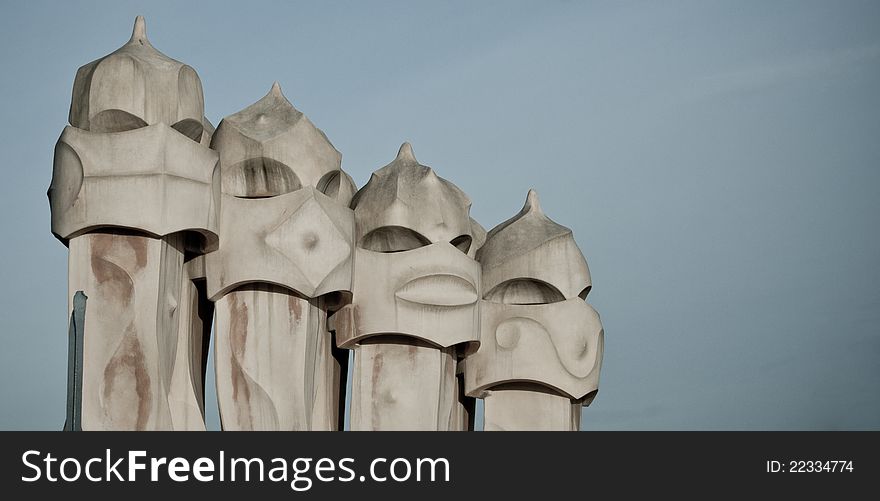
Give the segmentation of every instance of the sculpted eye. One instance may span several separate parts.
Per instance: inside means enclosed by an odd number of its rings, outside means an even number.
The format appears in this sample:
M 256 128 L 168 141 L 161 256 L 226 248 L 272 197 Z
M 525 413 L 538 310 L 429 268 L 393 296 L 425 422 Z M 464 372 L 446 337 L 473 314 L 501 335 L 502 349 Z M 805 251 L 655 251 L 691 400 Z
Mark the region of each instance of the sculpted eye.
M 123 132 L 141 128 L 147 126 L 146 122 L 139 117 L 125 111 L 117 109 L 109 109 L 100 112 L 89 120 L 89 130 L 95 132 L 108 133 Z
M 185 136 L 197 142 L 201 141 L 203 131 L 204 127 L 201 121 L 190 119 L 184 119 L 171 126 L 176 130 Z
M 470 248 L 472 242 L 472 238 L 468 235 L 460 235 L 450 241 L 450 244 L 454 246 L 460 250 L 464 253 L 467 254 Z
M 232 166 L 222 174 L 223 191 L 240 198 L 263 198 L 281 195 L 298 190 L 302 187 L 299 179 L 291 169 L 282 163 L 269 158 L 261 157 L 246 160 Z
M 585 301 L 588 295 L 591 290 L 591 286 L 588 286 L 582 290 L 578 296 Z
M 367 250 L 386 253 L 408 251 L 431 244 L 429 240 L 417 232 L 408 228 L 397 226 L 386 226 L 375 229 L 362 238 L 360 246 Z
M 528 305 L 533 304 L 545 304 L 557 302 L 566 300 L 564 296 L 560 291 L 550 284 L 534 279 L 513 279 L 500 284 L 487 293 L 484 297 L 486 300 L 499 303 L 510 304 Z

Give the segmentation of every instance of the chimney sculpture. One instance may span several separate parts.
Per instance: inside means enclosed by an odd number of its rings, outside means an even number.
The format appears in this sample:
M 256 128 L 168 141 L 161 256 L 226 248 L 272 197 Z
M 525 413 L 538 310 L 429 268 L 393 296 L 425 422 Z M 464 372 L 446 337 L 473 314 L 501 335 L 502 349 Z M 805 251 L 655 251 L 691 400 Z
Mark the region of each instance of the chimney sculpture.
M 158 52 L 147 40 L 143 18 L 137 17 L 131 39 L 120 49 L 79 69 L 74 82 L 69 121 L 56 146 L 52 180 L 49 190 L 53 234 L 69 247 L 69 298 L 81 289 L 89 298 L 83 347 L 82 402 L 82 428 L 88 430 L 137 430 L 204 429 L 202 400 L 205 342 L 198 320 L 199 307 L 208 307 L 192 282 L 185 262 L 195 260 L 200 253 L 217 247 L 216 223 L 219 199 L 219 179 L 214 178 L 218 155 L 201 142 L 205 133 L 202 86 L 195 70 Z
M 418 163 L 409 144 L 403 143 L 394 161 L 374 173 L 368 183 L 354 197 L 351 206 L 354 210 L 356 231 L 355 265 L 352 286 L 352 304 L 346 306 L 331 318 L 339 346 L 354 349 L 350 424 L 352 430 L 459 430 L 468 427 L 469 402 L 460 400 L 456 372 L 457 359 L 478 340 L 480 267 L 473 257 L 484 233 L 469 216 L 470 199 L 453 184 L 437 176 L 431 168 Z
M 581 411 L 596 396 L 605 334 L 597 313 L 585 300 L 591 286 L 590 272 L 570 230 L 545 217 L 532 190 L 521 212 L 488 233 L 469 216 L 471 201 L 460 189 L 417 161 L 407 142 L 392 162 L 376 171 L 360 191 L 341 167 L 341 155 L 322 132 L 284 97 L 277 82 L 261 100 L 212 126 L 205 117 L 201 82 L 193 69 L 158 52 L 146 38 L 143 18 L 137 17 L 131 39 L 120 49 L 79 69 L 74 82 L 69 121 L 56 145 L 49 196 L 52 233 L 69 248 L 68 319 L 78 301 L 71 329 L 67 430 L 204 430 L 204 380 L 213 319 L 217 394 L 223 430 L 342 430 L 349 348 L 352 352 L 351 430 L 473 430 L 475 398 L 485 399 L 485 430 L 578 430 Z
M 578 431 L 582 407 L 591 403 L 597 392 L 603 352 L 604 334 L 598 314 L 585 300 L 592 286 L 588 266 L 569 229 L 550 220 L 541 209 L 536 192 L 530 189 L 525 205 L 519 214 L 492 229 L 477 256 L 482 268 L 483 299 L 480 303 L 481 325 L 481 345 L 462 364 L 467 395 L 484 399 L 484 430 L 533 430 Z
M 341 155 L 318 128 L 286 99 L 276 82 L 268 94 L 251 106 L 220 121 L 210 145 L 220 154 L 222 197 L 220 221 L 221 249 L 206 255 L 208 297 L 215 302 L 215 361 L 218 399 L 223 430 L 341 430 L 344 378 L 347 354 L 337 349 L 327 326 L 327 315 L 348 298 L 351 287 L 352 247 L 355 217 L 348 205 L 356 189 L 352 180 L 341 168 Z

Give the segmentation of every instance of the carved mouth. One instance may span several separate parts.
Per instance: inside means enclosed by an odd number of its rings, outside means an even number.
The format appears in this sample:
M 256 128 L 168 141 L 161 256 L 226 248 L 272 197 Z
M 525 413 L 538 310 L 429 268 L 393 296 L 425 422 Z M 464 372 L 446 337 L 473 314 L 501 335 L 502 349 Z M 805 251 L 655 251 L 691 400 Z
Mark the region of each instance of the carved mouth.
M 435 306 L 461 306 L 473 304 L 477 301 L 478 297 L 475 286 L 466 279 L 451 274 L 435 274 L 417 278 L 407 283 L 396 292 L 395 296 L 399 299 L 413 303 Z

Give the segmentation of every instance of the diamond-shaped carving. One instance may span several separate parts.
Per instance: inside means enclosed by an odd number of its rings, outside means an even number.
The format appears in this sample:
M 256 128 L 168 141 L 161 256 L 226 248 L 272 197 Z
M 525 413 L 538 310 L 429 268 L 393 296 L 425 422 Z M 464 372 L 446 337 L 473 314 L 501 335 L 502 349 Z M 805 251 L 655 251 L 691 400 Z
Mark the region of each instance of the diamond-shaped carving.
M 266 244 L 275 249 L 287 258 L 293 266 L 297 267 L 304 277 L 313 288 L 317 287 L 329 273 L 350 256 L 351 248 L 348 241 L 314 198 L 309 198 L 293 214 L 265 237 Z

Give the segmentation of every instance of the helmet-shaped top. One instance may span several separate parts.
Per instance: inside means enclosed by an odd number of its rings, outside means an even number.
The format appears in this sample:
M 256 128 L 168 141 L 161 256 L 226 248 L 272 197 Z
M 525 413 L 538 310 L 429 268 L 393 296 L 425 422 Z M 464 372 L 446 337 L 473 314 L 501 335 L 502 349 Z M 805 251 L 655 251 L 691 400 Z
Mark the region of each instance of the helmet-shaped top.
M 213 135 L 211 147 L 220 153 L 223 193 L 246 198 L 277 196 L 310 186 L 347 205 L 354 193 L 355 187 L 349 176 L 341 170 L 341 156 L 323 132 L 319 129 L 283 95 L 279 84 L 275 82 L 269 92 L 257 102 L 238 112 L 223 119 Z
M 396 158 L 392 162 L 373 173 L 368 183 L 355 195 L 351 205 L 355 212 L 357 245 L 365 249 L 386 252 L 403 251 L 438 242 L 450 242 L 467 254 L 475 241 L 475 231 L 469 213 L 471 202 L 464 192 L 448 181 L 436 175 L 433 169 L 418 162 L 409 143 L 403 143 Z
M 484 298 L 490 301 L 520 304 L 532 304 L 547 303 L 568 299 L 578 296 L 585 297 L 591 285 L 590 273 L 585 259 L 574 239 L 571 230 L 553 221 L 544 214 L 535 191 L 529 190 L 523 209 L 516 215 L 489 231 L 485 244 L 476 253 L 482 267 Z
M 154 48 L 147 38 L 144 18 L 137 16 L 130 41 L 114 52 L 79 68 L 75 77 L 69 117 L 70 124 L 75 127 L 95 132 L 121 132 L 159 123 L 163 123 L 174 128 L 186 136 L 198 142 L 202 138 L 204 105 L 202 86 L 198 76 L 194 69 L 163 54 Z

